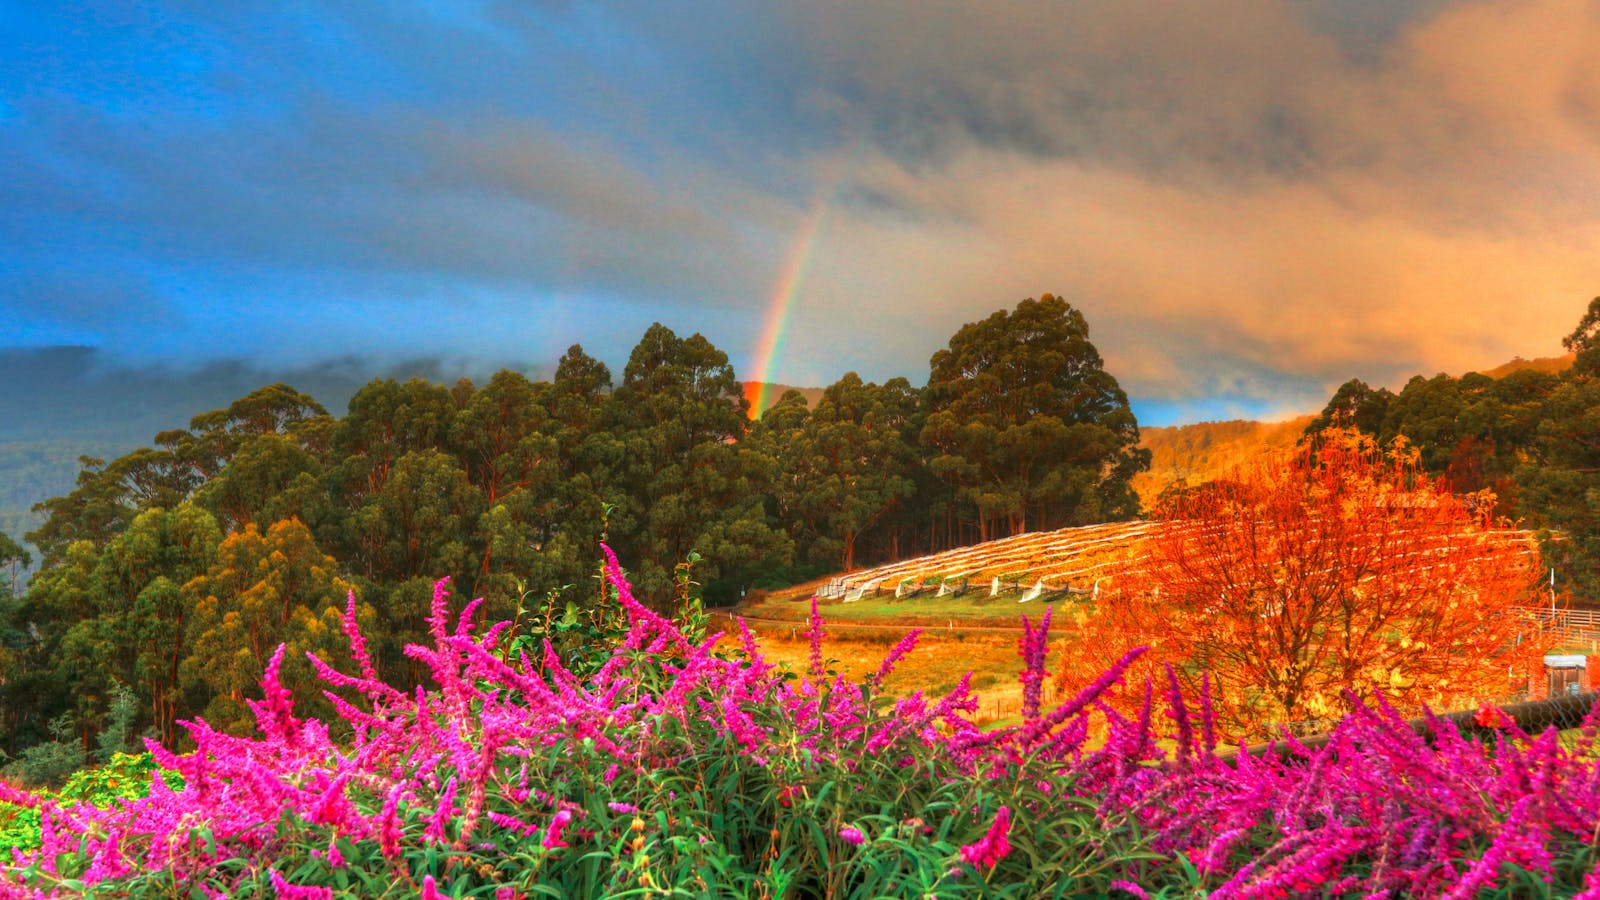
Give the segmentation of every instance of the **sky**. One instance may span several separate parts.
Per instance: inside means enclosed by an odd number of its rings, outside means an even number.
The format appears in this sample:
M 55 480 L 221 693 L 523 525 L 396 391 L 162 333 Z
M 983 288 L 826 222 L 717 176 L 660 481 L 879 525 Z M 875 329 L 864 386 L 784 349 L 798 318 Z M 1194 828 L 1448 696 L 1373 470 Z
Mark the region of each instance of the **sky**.
M 822 387 L 846 372 L 925 383 L 929 358 L 963 324 L 1049 291 L 1085 312 L 1094 342 L 1146 425 L 1315 412 L 1347 378 L 1398 388 L 1409 375 L 1489 368 L 1515 357 L 1554 356 L 1600 285 L 1600 3 L 1418 0 L 985 0 L 811 0 L 807 2 L 328 2 L 218 0 L 0 4 L 0 346 L 92 345 L 117 364 L 191 366 L 234 357 L 273 367 L 351 356 L 517 362 L 546 369 L 575 341 L 616 371 L 651 322 L 711 339 L 743 378 Z

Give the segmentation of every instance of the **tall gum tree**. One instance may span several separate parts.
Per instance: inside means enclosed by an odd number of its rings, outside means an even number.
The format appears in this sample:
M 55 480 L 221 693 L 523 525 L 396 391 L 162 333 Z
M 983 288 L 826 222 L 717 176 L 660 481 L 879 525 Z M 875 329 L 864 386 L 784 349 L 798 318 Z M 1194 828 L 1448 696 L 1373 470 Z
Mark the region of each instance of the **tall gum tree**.
M 787 561 L 792 555 L 792 541 L 769 525 L 763 500 L 775 467 L 771 459 L 741 444 L 748 427 L 748 403 L 726 355 L 698 333 L 683 340 L 658 322 L 650 327 L 632 353 L 611 403 L 615 422 L 612 480 L 606 487 L 618 501 L 612 531 L 638 567 L 636 587 L 659 601 L 667 595 L 673 565 L 695 550 L 707 560 L 698 571 L 703 580 L 766 560 Z
M 542 388 L 518 373 L 502 369 L 486 385 L 467 396 L 452 425 L 451 443 L 470 481 L 482 495 L 487 521 L 478 521 L 478 562 L 468 590 L 475 598 L 491 590 L 504 597 L 515 589 L 497 568 L 513 567 L 526 572 L 532 561 L 525 549 L 543 540 L 558 473 L 558 448 L 540 396 Z
M 920 398 L 905 378 L 895 378 L 883 385 L 865 382 L 852 371 L 826 389 L 815 410 L 806 415 L 804 406 L 795 407 L 788 394 L 761 421 L 774 435 L 780 471 L 777 489 L 779 507 L 802 531 L 815 535 L 816 550 L 833 555 L 831 559 L 847 571 L 855 567 L 857 539 L 914 492 L 911 470 L 917 461 L 917 449 L 907 432 Z
M 34 637 L 28 652 L 31 668 L 47 671 L 72 694 L 68 699 L 86 739 L 106 711 L 115 682 L 130 687 L 146 708 L 139 725 L 153 725 L 162 741 L 170 744 L 177 737 L 176 720 L 186 710 L 179 677 L 190 611 L 181 586 L 209 569 L 222 537 L 214 517 L 196 505 L 183 504 L 174 509 L 153 508 L 140 513 L 102 549 L 84 541 L 70 546 L 64 564 L 39 573 L 16 617 Z
M 316 688 L 318 681 L 304 653 L 314 652 L 324 659 L 334 658 L 346 645 L 340 616 L 352 587 L 337 576 L 337 561 L 321 552 L 304 523 L 293 519 L 272 523 L 264 532 L 253 523 L 222 540 L 208 569 L 182 586 L 183 597 L 191 608 L 186 654 L 179 671 L 191 694 L 207 695 L 203 714 L 211 725 L 238 734 L 247 734 L 255 722 L 244 702 L 256 688 L 261 674 L 279 644 L 287 644 L 280 679 L 316 712 L 333 713 Z M 371 620 L 373 611 L 363 605 L 357 618 Z
M 1048 293 L 962 327 L 931 360 L 931 376 L 924 395 L 930 412 L 920 435 L 934 473 L 957 487 L 959 497 L 975 510 L 981 540 L 1027 531 L 1130 518 L 1139 512 L 1138 498 L 1129 484 L 1133 476 L 1149 467 L 1149 452 L 1138 448 L 1139 431 L 1126 396 L 1090 341 L 1087 319 L 1065 300 Z

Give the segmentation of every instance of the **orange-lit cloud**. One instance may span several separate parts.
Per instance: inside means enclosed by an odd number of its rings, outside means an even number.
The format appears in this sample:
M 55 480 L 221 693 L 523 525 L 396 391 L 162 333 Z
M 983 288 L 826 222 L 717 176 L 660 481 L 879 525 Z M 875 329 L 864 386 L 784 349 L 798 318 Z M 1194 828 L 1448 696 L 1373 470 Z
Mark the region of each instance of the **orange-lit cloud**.
M 886 209 L 863 208 L 834 247 L 839 303 L 875 259 L 884 260 L 866 295 L 913 298 L 924 316 L 947 325 L 1001 302 L 1048 289 L 1064 294 L 1087 311 L 1109 363 L 1132 393 L 1173 398 L 1219 393 L 1278 399 L 1288 412 L 1351 376 L 1394 385 L 1410 374 L 1485 368 L 1516 355 L 1552 354 L 1600 284 L 1600 115 L 1600 20 L 1592 3 L 1486 3 L 1447 9 L 1398 33 L 1375 63 L 1359 63 L 1275 4 L 1237 4 L 1217 20 L 1174 21 L 1138 4 L 1098 9 L 1053 34 L 1060 44 L 1047 53 L 1026 15 L 991 44 L 1021 51 L 1020 73 L 998 80 L 993 113 L 1009 106 L 1015 141 L 948 124 L 941 153 L 920 160 L 886 154 L 860 172 L 862 194 L 884 199 Z M 981 93 L 984 66 L 974 60 L 954 74 L 970 93 Z M 900 311 L 886 300 L 871 329 L 887 328 Z
M 247 353 L 260 357 L 435 352 L 547 363 L 573 340 L 616 365 L 651 320 L 706 334 L 744 370 L 753 365 L 776 286 L 802 233 L 808 240 L 774 380 L 821 385 L 852 369 L 869 378 L 925 377 L 928 358 L 959 325 L 1048 290 L 1085 309 L 1098 347 L 1129 393 L 1176 416 L 1305 412 L 1350 376 L 1395 386 L 1412 374 L 1491 367 L 1513 356 L 1553 355 L 1600 283 L 1600 4 L 1575 0 L 1215 0 L 1178 4 L 1153 0 L 813 0 L 773 3 L 597 3 L 464 6 L 445 15 L 377 4 L 345 9 L 314 27 L 287 13 L 152 3 L 114 27 L 66 8 L 15 19 L 0 48 L 23 63 L 0 74 L 1 313 L 39 341 L 81 337 L 132 356 Z M 825 225 L 807 233 L 819 193 L 829 197 Z

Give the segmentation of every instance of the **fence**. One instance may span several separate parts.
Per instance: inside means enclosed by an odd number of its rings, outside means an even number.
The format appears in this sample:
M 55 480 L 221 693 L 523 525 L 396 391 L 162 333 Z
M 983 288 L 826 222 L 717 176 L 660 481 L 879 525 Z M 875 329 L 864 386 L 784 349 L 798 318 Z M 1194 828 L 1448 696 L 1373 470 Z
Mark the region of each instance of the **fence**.
M 978 692 L 980 698 L 978 707 L 973 716 L 973 721 L 980 724 L 1021 716 L 1023 700 L 1020 691 L 999 693 L 989 690 L 983 690 Z M 1047 712 L 1054 706 L 1057 692 L 1054 684 L 1048 678 L 1041 686 L 1041 711 Z
M 1600 611 L 1591 610 L 1554 609 L 1547 607 L 1520 607 L 1515 610 L 1531 618 L 1554 631 L 1569 634 L 1574 640 L 1589 643 L 1591 651 L 1600 651 Z

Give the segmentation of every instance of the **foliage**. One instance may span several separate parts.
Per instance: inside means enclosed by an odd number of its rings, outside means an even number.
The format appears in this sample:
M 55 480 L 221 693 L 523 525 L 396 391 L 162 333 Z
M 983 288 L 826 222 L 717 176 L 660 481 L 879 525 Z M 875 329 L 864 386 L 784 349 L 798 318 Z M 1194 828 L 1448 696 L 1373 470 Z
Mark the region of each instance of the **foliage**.
M 114 684 L 131 686 L 148 710 L 146 719 L 167 740 L 172 740 L 183 691 L 177 672 L 185 654 L 185 618 L 190 610 L 180 587 L 209 568 L 222 538 L 214 517 L 196 506 L 184 504 L 172 510 L 154 508 L 140 513 L 98 553 L 88 540 L 71 544 L 62 564 L 41 571 L 16 613 L 34 637 L 25 651 L 38 669 L 52 674 L 55 684 L 72 692 L 72 708 L 85 735 L 92 734 L 107 711 Z
M 192 695 L 201 691 L 210 699 L 198 710 L 213 727 L 236 733 L 248 732 L 251 720 L 243 699 L 277 646 L 286 643 L 294 655 L 279 676 L 295 689 L 314 685 L 314 674 L 302 656 L 313 651 L 326 655 L 343 640 L 338 611 L 341 600 L 353 589 L 337 575 L 336 561 L 320 551 L 306 526 L 296 519 L 271 524 L 264 534 L 253 523 L 223 539 L 208 570 L 183 584 L 182 593 L 191 610 L 186 651 L 179 665 L 179 674 Z M 362 618 L 372 620 L 372 611 L 367 607 Z
M 140 799 L 149 795 L 152 773 L 161 778 L 168 789 L 177 790 L 183 786 L 182 778 L 175 772 L 158 770 L 151 752 L 114 752 L 93 767 L 80 769 L 67 776 L 56 791 L 34 795 L 58 804 L 83 803 L 103 810 L 119 806 L 123 801 Z M 42 841 L 41 817 L 38 809 L 0 802 L 0 848 L 37 849 Z
M 642 594 L 664 605 L 672 586 L 671 568 L 660 561 L 683 560 L 692 549 L 705 554 L 707 578 L 728 570 L 785 562 L 792 556 L 792 541 L 769 522 L 763 499 L 772 476 L 773 460 L 743 443 L 748 425 L 748 404 L 725 354 L 699 334 L 681 340 L 667 327 L 655 323 L 633 351 L 613 400 L 613 435 L 619 451 L 610 487 L 618 504 L 611 520 L 617 544 L 642 561 L 637 577 Z
M 1086 318 L 1063 299 L 1046 294 L 962 327 L 932 359 L 927 401 L 929 413 L 921 434 L 933 473 L 957 486 L 960 498 L 976 507 L 982 539 L 1070 525 L 1132 517 L 1139 504 L 1129 485 L 1132 476 L 1149 467 L 1149 452 L 1137 448 L 1138 428 L 1125 395 L 1091 343 Z
M 1382 429 L 1395 395 L 1386 388 L 1373 388 L 1360 379 L 1351 379 L 1340 386 L 1319 415 L 1305 428 L 1308 435 L 1318 434 L 1329 429 L 1345 429 L 1358 431 L 1376 436 Z
M 51 739 L 28 747 L 5 770 L 5 775 L 25 785 L 40 787 L 52 787 L 62 784 L 70 775 L 83 767 L 85 760 L 83 747 L 70 714 L 63 714 L 50 722 Z
M 790 524 L 789 533 L 810 536 L 810 556 L 825 556 L 845 571 L 855 568 L 857 542 L 862 534 L 913 494 L 915 486 L 910 473 L 917 460 L 913 429 L 917 416 L 918 396 L 903 377 L 881 385 L 864 382 L 852 371 L 825 390 L 814 411 L 808 412 L 787 395 L 761 420 L 763 436 L 769 436 L 780 468 L 774 494 L 782 518 Z
M 137 697 L 124 685 L 114 685 L 104 728 L 96 737 L 96 761 L 102 764 L 112 763 L 117 757 L 132 753 L 140 738 L 134 731 L 138 713 Z
M 1419 470 L 1416 455 L 1397 449 L 1385 453 L 1353 432 L 1325 431 L 1317 443 L 1241 470 L 1234 479 L 1176 493 L 1159 512 L 1160 527 L 1150 542 L 1150 559 L 1103 587 L 1073 656 L 1064 661 L 1060 676 L 1065 685 L 1090 677 L 1124 647 L 1146 643 L 1153 648 L 1144 670 L 1171 663 L 1188 691 L 1195 692 L 1206 677 L 1215 691 L 1220 728 L 1227 737 L 1266 737 L 1283 724 L 1337 719 L 1348 711 L 1347 697 L 1384 692 L 1406 707 L 1453 708 L 1508 694 L 1507 665 L 1529 676 L 1530 654 L 1541 654 L 1554 639 L 1541 634 L 1514 609 L 1528 604 L 1540 570 L 1528 536 L 1497 529 L 1484 504 L 1441 490 Z M 1135 697 L 1123 697 L 1123 707 L 1138 705 Z
M 1574 367 L 1580 375 L 1591 375 L 1600 374 L 1600 297 L 1595 297 L 1587 306 L 1584 314 L 1572 331 L 1562 341 L 1564 348 L 1575 354 Z
M 67 779 L 55 796 L 63 801 L 84 803 L 97 808 L 108 809 L 117 806 L 121 800 L 143 798 L 149 794 L 151 775 L 161 778 L 167 788 L 177 790 L 183 786 L 182 778 L 174 771 L 160 769 L 156 764 L 153 754 L 148 751 L 135 752 L 119 752 L 112 754 L 97 766 L 77 771 Z
M 1578 353 L 1573 366 L 1548 395 L 1539 412 L 1533 444 L 1516 472 L 1524 513 L 1531 525 L 1545 529 L 1544 555 L 1574 594 L 1591 605 L 1600 603 L 1600 345 L 1596 341 L 1596 323 L 1600 321 L 1600 298 L 1595 299 L 1564 344 Z
M 946 417 L 976 415 L 983 398 L 948 378 L 929 394 L 898 378 L 877 386 L 847 374 L 808 412 L 798 396 L 775 408 L 751 432 L 746 401 L 726 354 L 700 335 L 681 337 L 657 324 L 643 334 L 614 390 L 610 370 L 575 345 L 563 355 L 548 383 L 503 370 L 481 385 L 378 378 L 353 393 L 346 413 L 335 417 L 308 394 L 283 383 L 261 387 L 113 459 L 85 459 L 72 488 L 37 505 L 42 522 L 28 533 L 43 567 L 0 623 L 0 741 L 11 754 L 49 738 L 48 722 L 69 713 L 86 741 L 109 716 L 113 683 L 127 684 L 140 702 L 135 731 L 153 726 L 164 740 L 182 739 L 176 720 L 200 714 L 222 729 L 245 728 L 243 691 L 276 642 L 312 649 L 333 632 L 329 597 L 354 589 L 382 630 L 374 633 L 374 661 L 385 678 L 414 681 L 427 673 L 403 648 L 421 640 L 432 579 L 443 575 L 484 601 L 488 621 L 511 616 L 525 587 L 586 618 L 600 592 L 587 589 L 593 546 L 602 534 L 638 563 L 637 590 L 661 611 L 674 603 L 673 567 L 698 552 L 695 574 L 709 602 L 728 603 L 754 587 L 815 576 L 825 564 L 866 564 L 966 543 L 997 521 L 987 499 L 934 473 L 955 457 L 918 442 L 935 407 Z M 1026 511 L 1006 527 L 1127 514 L 1137 506 L 1125 485 L 1138 433 L 1124 398 L 1089 343 L 1082 315 L 1053 297 L 998 314 L 999 333 L 975 325 L 951 346 L 964 353 L 1026 337 L 1023 348 L 1000 354 L 985 389 L 1010 366 L 1039 377 L 1011 417 L 1040 412 L 1031 423 L 994 420 L 1028 469 Z M 299 688 L 308 676 L 292 653 L 285 681 Z M 297 521 L 294 540 L 272 535 Z
M 1331 428 L 1354 429 L 1375 439 L 1386 448 L 1401 442 L 1418 453 L 1421 469 L 1444 480 L 1450 490 L 1463 493 L 1494 491 L 1497 514 L 1526 516 L 1527 505 L 1520 502 L 1518 482 L 1512 476 L 1519 465 L 1525 462 L 1536 438 L 1539 420 L 1547 413 L 1546 400 L 1559 383 L 1558 376 L 1532 369 L 1517 369 L 1495 378 L 1471 372 L 1457 379 L 1442 373 L 1431 378 L 1412 377 L 1397 396 L 1385 389 L 1371 389 L 1357 379 L 1342 385 L 1321 415 L 1305 429 L 1309 438 Z
M 716 637 L 698 645 L 635 600 L 613 561 L 607 575 L 630 625 L 610 661 L 581 682 L 553 653 L 507 665 L 499 653 L 505 625 L 473 633 L 475 603 L 452 612 L 441 585 L 430 614 L 431 645 L 410 650 L 429 665 L 435 687 L 401 691 L 378 680 L 352 607 L 345 612 L 354 673 L 317 664 L 325 680 L 365 698 L 340 708 L 352 736 L 336 741 L 323 723 L 302 718 L 277 678 L 283 657 L 272 658 L 253 706 L 260 737 L 247 741 L 192 723 L 197 750 L 181 756 L 157 747 L 150 796 L 102 808 L 0 787 L 4 800 L 40 814 L 40 842 L 0 874 L 16 896 L 173 896 L 181 891 L 238 897 L 647 896 L 796 897 L 1193 895 L 1464 896 L 1548 877 L 1550 891 L 1600 897 L 1590 840 L 1600 818 L 1594 747 L 1599 709 L 1576 746 L 1511 730 L 1484 744 L 1443 723 L 1418 736 L 1386 704 L 1360 705 L 1317 751 L 1292 743 L 1263 756 L 1219 757 L 1212 708 L 1168 681 L 1161 719 L 1147 702 L 1132 721 L 1107 711 L 1104 742 L 1086 742 L 1099 702 L 1138 654 L 1134 653 L 1054 711 L 1030 709 L 1023 724 L 985 734 L 964 719 L 973 702 L 964 685 L 943 701 L 878 699 L 874 685 L 915 644 L 914 636 L 892 650 L 877 675 L 856 684 L 823 674 L 820 662 L 802 677 L 770 667 L 746 632 L 740 651 L 718 653 Z M 1047 622 L 1023 640 L 1024 683 L 1038 683 Z

